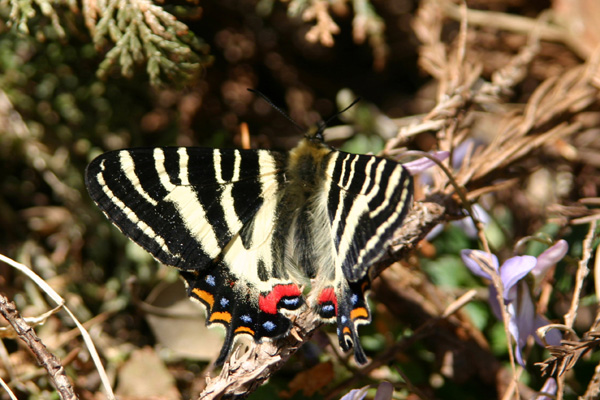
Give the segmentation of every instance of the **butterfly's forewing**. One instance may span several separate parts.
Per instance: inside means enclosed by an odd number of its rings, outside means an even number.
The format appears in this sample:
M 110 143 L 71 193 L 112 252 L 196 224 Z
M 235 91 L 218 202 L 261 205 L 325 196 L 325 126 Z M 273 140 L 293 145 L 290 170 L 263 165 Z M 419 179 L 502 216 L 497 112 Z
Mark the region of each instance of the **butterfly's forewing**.
M 284 154 L 263 151 L 220 150 L 200 148 L 145 148 L 115 151 L 104 154 L 92 161 L 86 172 L 86 184 L 91 197 L 114 224 L 126 235 L 152 254 L 162 263 L 186 270 L 200 270 L 218 256 L 223 249 L 240 230 L 244 224 L 250 221 L 267 197 L 277 190 L 282 178 L 281 171 Z
M 366 358 L 358 341 L 357 324 L 370 322 L 370 314 L 365 298 L 365 292 L 369 286 L 368 269 L 383 256 L 388 249 L 394 233 L 400 226 L 412 203 L 412 177 L 400 163 L 369 155 L 356 155 L 334 150 L 324 161 L 324 191 L 321 197 L 321 207 L 326 207 L 331 227 L 332 248 L 335 272 L 335 276 L 330 283 L 324 283 L 317 297 L 317 309 L 323 319 L 336 317 L 340 345 L 346 351 L 354 347 L 356 360 L 360 363 L 366 363 Z
M 359 155 L 342 152 L 334 152 L 327 165 L 325 174 L 329 182 L 327 200 L 327 205 L 337 254 L 336 267 L 341 267 L 347 280 L 356 281 L 364 277 L 368 268 L 381 258 L 387 250 L 394 233 L 400 226 L 412 203 L 413 184 L 411 175 L 400 163 L 371 155 Z
M 259 341 L 262 337 L 277 337 L 289 331 L 289 320 L 281 314 L 280 309 L 296 310 L 304 304 L 299 287 L 286 276 L 272 276 L 273 266 L 284 262 L 273 258 L 275 213 L 284 180 L 286 154 L 262 150 L 227 150 L 179 147 L 123 150 L 110 152 L 100 156 L 89 165 L 86 172 L 86 184 L 92 198 L 113 223 L 127 236 L 147 250 L 162 263 L 179 268 L 188 285 L 188 294 L 202 303 L 207 308 L 207 324 L 221 324 L 226 330 L 226 340 L 218 361 L 222 363 L 229 352 L 237 335 L 246 334 Z

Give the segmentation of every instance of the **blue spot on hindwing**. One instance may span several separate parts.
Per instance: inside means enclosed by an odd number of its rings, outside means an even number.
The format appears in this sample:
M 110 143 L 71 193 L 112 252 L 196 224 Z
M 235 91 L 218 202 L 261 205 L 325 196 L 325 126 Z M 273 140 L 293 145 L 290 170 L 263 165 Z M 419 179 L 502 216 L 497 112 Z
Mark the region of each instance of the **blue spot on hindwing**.
M 334 310 L 334 306 L 330 304 L 329 304 L 322 306 L 322 310 L 325 312 L 333 312 Z
M 262 324 L 265 330 L 269 331 L 269 332 L 273 331 L 276 327 L 275 323 L 274 323 L 271 321 L 267 321 Z
M 229 300 L 228 299 L 223 297 L 223 298 L 220 299 L 220 303 L 222 307 L 227 307 L 229 303 Z
M 343 315 L 341 317 L 341 323 L 344 324 L 347 322 L 347 317 Z
M 358 301 L 358 296 L 356 294 L 352 294 L 351 299 L 350 297 L 352 305 L 356 305 Z
M 240 318 L 242 321 L 248 324 L 252 322 L 252 318 L 249 315 L 245 314 L 243 315 L 241 315 Z
M 216 284 L 214 276 L 210 275 L 207 275 L 205 278 L 206 283 L 214 287 Z

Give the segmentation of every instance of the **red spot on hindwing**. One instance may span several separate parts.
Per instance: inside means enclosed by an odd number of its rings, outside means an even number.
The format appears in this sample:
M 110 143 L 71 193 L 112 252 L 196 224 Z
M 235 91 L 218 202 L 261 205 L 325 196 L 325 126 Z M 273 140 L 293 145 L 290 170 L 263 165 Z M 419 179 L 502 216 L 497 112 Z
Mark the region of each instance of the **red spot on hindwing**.
M 300 290 L 297 285 L 293 284 L 287 284 L 283 285 L 275 285 L 271 291 L 267 295 L 259 294 L 259 309 L 264 312 L 270 314 L 277 314 L 277 308 L 278 304 L 283 297 L 296 297 L 301 295 Z
M 337 315 L 338 306 L 337 299 L 334 288 L 332 287 L 326 287 L 328 288 L 323 289 L 319 295 L 318 298 L 318 303 L 321 304 L 329 302 L 334 304 L 335 309 L 335 314 Z

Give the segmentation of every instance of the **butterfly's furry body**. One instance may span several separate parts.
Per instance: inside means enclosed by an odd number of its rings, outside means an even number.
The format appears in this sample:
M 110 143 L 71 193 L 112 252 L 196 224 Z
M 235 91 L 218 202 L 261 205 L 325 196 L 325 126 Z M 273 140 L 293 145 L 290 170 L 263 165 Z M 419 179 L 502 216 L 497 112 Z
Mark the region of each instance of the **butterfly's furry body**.
M 393 234 L 400 226 L 412 200 L 412 177 L 399 163 L 373 156 L 344 153 L 325 145 L 319 131 L 304 138 L 290 153 L 261 150 L 227 150 L 192 148 L 166 148 L 121 150 L 104 154 L 91 163 L 86 173 L 86 183 L 91 196 L 114 224 L 163 263 L 179 268 L 188 285 L 188 294 L 206 307 L 208 324 L 217 324 L 226 327 L 226 339 L 217 363 L 222 363 L 228 357 L 237 335 L 249 335 L 258 341 L 287 334 L 290 327 L 289 317 L 307 305 L 325 321 L 337 323 L 340 344 L 344 351 L 354 347 L 357 362 L 367 362 L 359 342 L 356 326 L 371 320 L 364 294 L 369 285 L 368 268 L 386 252 Z

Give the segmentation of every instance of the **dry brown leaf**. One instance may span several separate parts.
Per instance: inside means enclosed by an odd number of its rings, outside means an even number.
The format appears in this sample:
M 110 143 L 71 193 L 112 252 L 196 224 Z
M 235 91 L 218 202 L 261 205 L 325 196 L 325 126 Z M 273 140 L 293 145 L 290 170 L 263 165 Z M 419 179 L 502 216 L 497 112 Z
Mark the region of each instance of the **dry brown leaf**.
M 281 398 L 290 398 L 298 392 L 302 391 L 305 396 L 312 396 L 328 384 L 334 379 L 334 372 L 333 365 L 330 361 L 329 362 L 321 363 L 305 371 L 298 373 L 290 382 L 288 386 L 289 390 L 280 392 L 279 394 Z

